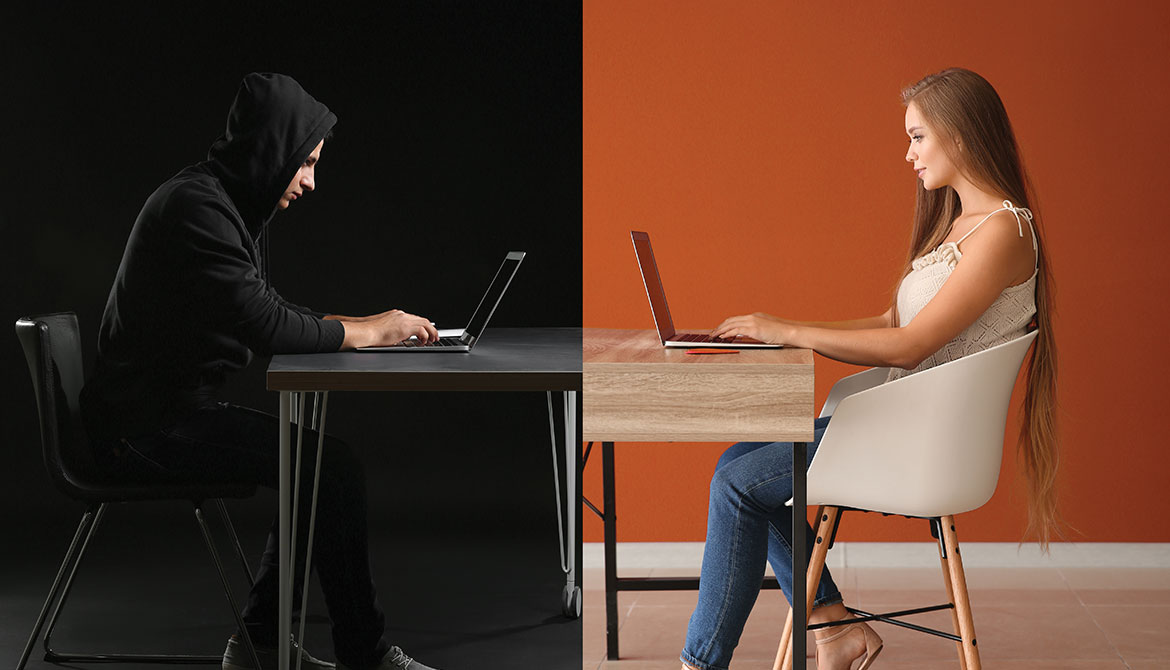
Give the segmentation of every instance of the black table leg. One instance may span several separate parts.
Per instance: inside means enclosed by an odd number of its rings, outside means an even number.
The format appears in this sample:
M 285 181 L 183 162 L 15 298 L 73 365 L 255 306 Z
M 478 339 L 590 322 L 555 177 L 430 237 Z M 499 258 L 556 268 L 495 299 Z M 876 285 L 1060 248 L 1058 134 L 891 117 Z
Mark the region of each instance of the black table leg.
M 619 637 L 618 592 L 624 591 L 698 590 L 699 578 L 637 577 L 618 578 L 616 563 L 616 524 L 614 442 L 602 442 L 603 508 L 599 513 L 595 506 L 589 505 L 603 519 L 604 533 L 606 635 L 606 660 L 619 660 Z M 805 614 L 805 574 L 807 570 L 807 539 L 804 533 L 793 533 L 794 617 L 799 617 L 799 622 L 794 618 L 794 639 L 799 630 L 798 642 L 791 648 L 803 659 L 806 652 L 805 629 L 807 618 Z M 807 519 L 804 513 L 806 506 L 805 477 L 806 443 L 795 443 L 793 455 L 795 469 L 793 478 L 794 494 L 793 522 L 795 528 L 803 529 Z M 778 589 L 779 585 L 775 577 L 765 577 L 761 585 L 761 589 Z
M 575 586 L 583 596 L 583 574 L 584 570 L 583 555 L 583 483 L 582 420 L 582 393 L 575 393 L 577 423 L 574 439 L 574 470 L 576 498 L 570 502 L 570 508 L 575 516 L 575 525 L 574 550 L 576 554 L 575 564 L 577 568 L 575 576 Z
M 793 463 L 792 544 L 793 558 L 792 577 L 793 587 L 792 592 L 793 624 L 791 645 L 794 670 L 805 667 L 807 614 L 806 609 L 806 576 L 808 563 L 807 548 L 807 536 L 804 530 L 807 519 L 806 504 L 807 500 L 806 487 L 806 443 L 796 442 L 793 446 Z
M 604 537 L 607 659 L 614 660 L 619 659 L 618 638 L 618 609 L 616 555 L 616 520 L 614 466 L 614 442 L 602 442 Z

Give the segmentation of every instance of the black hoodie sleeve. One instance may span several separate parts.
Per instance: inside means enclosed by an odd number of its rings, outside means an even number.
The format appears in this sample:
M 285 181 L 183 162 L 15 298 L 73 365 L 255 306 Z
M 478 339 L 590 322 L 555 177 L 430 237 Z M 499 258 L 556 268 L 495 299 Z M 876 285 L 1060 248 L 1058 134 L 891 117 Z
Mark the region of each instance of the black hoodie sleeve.
M 233 223 L 229 206 L 217 198 L 193 197 L 171 205 L 174 233 L 182 257 L 177 259 L 188 285 L 192 307 L 213 322 L 219 322 L 242 343 L 258 355 L 338 351 L 344 339 L 344 327 L 340 322 L 324 320 L 292 308 L 267 286 L 249 249 L 251 244 L 243 237 L 247 232 Z
M 287 309 L 290 309 L 299 313 L 309 315 L 322 320 L 328 313 L 319 311 L 293 303 L 285 299 L 269 284 L 268 289 L 272 295 L 281 306 Z

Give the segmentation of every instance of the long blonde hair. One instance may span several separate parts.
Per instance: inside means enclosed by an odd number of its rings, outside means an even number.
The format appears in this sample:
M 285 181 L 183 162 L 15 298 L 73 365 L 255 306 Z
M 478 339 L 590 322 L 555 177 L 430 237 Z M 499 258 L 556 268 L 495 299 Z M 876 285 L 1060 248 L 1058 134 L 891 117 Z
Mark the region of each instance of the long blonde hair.
M 912 101 L 920 114 L 940 137 L 939 147 L 967 178 L 979 186 L 1007 197 L 1015 207 L 1027 207 L 1033 212 L 1033 225 L 1039 244 L 1035 328 L 1039 331 L 1029 363 L 1018 448 L 1028 490 L 1028 523 L 1026 535 L 1034 534 L 1045 551 L 1053 533 L 1060 533 L 1056 483 L 1058 460 L 1055 419 L 1057 365 L 1052 323 L 1053 293 L 1050 269 L 1031 182 L 1021 164 L 1018 147 L 1007 113 L 995 89 L 981 75 L 957 67 L 929 75 L 902 91 L 902 104 L 908 106 Z M 919 180 L 910 250 L 901 276 L 909 273 L 912 262 L 943 242 L 963 208 L 956 191 L 948 186 L 928 191 Z M 955 140 L 962 140 L 961 153 Z

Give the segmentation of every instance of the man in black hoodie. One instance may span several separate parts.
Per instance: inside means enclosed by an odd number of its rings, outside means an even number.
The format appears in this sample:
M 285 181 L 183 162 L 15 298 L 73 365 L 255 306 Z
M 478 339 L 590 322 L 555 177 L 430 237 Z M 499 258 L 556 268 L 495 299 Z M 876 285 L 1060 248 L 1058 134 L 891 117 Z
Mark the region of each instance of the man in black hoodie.
M 413 336 L 427 342 L 438 337 L 429 320 L 396 310 L 361 318 L 327 315 L 290 303 L 279 296 L 268 280 L 266 227 L 273 215 L 315 188 L 315 167 L 336 116 L 286 75 L 252 73 L 244 78 L 231 108 L 225 133 L 213 143 L 206 161 L 188 167 L 159 187 L 147 200 L 132 230 L 102 318 L 96 369 L 82 393 L 82 413 L 99 465 L 119 477 L 161 480 L 199 478 L 251 482 L 278 489 L 278 417 L 215 401 L 227 375 L 246 366 L 255 354 L 326 352 L 358 346 L 392 344 Z M 335 654 L 342 669 L 429 670 L 384 640 L 384 614 L 377 601 L 368 559 L 365 480 L 362 464 L 344 442 L 325 436 L 313 559 L 332 619 Z M 275 522 L 243 618 L 265 668 L 276 665 L 278 543 Z M 234 634 L 224 655 L 224 670 L 245 670 L 254 664 Z M 304 464 L 315 463 L 316 436 L 306 429 Z M 334 667 L 302 652 L 304 668 Z M 300 473 L 303 486 L 311 485 L 312 470 Z

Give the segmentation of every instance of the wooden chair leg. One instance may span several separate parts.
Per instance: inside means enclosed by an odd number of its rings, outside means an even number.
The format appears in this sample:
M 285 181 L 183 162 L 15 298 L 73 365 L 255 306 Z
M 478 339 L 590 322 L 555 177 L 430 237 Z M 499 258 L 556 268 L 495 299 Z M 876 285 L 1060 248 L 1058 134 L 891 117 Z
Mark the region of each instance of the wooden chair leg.
M 954 605 L 955 601 L 954 592 L 949 569 L 948 560 L 943 550 L 943 546 L 941 543 L 939 554 L 942 574 L 948 602 Z M 961 670 L 967 670 L 962 641 L 956 641 L 957 653 L 959 658 Z M 960 624 L 957 609 L 951 609 L 954 634 L 961 636 Z
M 818 585 L 822 574 L 833 529 L 839 512 L 839 508 L 820 506 L 817 511 L 815 539 L 806 577 L 806 627 L 815 599 Z M 786 624 L 785 631 L 774 665 L 782 670 L 790 670 L 793 666 L 790 639 L 793 633 L 794 625 Z M 792 622 L 791 610 L 788 622 Z M 792 532 L 800 532 L 799 528 Z
M 777 655 L 774 663 L 773 670 L 784 670 L 785 666 L 791 669 L 791 646 L 790 644 L 793 626 L 793 611 L 790 606 L 788 613 Z
M 953 516 L 946 516 L 941 519 L 944 542 L 948 557 L 946 561 L 955 603 L 955 613 L 958 623 L 959 633 L 962 638 L 962 654 L 960 658 L 966 670 L 981 670 L 981 665 L 974 628 L 973 616 L 971 610 Z

